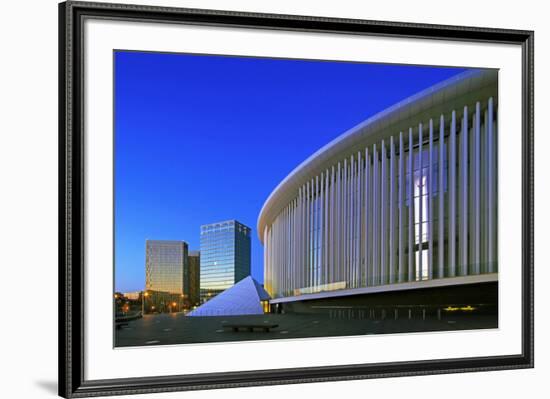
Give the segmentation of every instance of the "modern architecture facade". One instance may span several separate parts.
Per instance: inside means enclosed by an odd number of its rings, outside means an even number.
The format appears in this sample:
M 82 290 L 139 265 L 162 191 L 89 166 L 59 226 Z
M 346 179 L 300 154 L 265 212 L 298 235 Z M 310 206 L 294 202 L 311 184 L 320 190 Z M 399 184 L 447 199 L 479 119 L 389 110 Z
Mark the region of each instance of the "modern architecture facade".
M 146 240 L 146 261 L 145 270 L 146 280 L 144 304 L 145 313 L 154 312 L 173 312 L 180 311 L 191 306 L 189 301 L 193 292 L 197 295 L 198 283 L 197 275 L 190 268 L 188 245 L 185 241 L 155 240 Z
M 188 271 L 188 246 L 186 242 L 182 241 L 152 240 L 146 240 L 146 291 L 158 291 L 178 294 L 182 294 L 186 291 L 184 274 Z
M 201 302 L 208 300 L 251 274 L 251 229 L 235 219 L 201 226 L 200 247 L 200 292 Z
M 264 246 L 264 285 L 274 303 L 361 293 L 496 281 L 498 269 L 498 201 L 498 150 L 498 72 L 493 70 L 469 70 L 419 93 L 381 112 L 346 132 L 319 150 L 301 164 L 277 186 L 265 202 L 258 219 L 258 235 Z

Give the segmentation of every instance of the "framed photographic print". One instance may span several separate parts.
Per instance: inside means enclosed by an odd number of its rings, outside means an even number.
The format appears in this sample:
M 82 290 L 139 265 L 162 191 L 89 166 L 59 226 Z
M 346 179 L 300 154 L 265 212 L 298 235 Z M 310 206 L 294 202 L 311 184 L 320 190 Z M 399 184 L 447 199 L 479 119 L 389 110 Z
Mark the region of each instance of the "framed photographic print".
M 65 2 L 59 5 L 60 163 L 60 280 L 59 395 L 76 397 L 533 367 L 533 32 L 526 31 L 98 3 Z

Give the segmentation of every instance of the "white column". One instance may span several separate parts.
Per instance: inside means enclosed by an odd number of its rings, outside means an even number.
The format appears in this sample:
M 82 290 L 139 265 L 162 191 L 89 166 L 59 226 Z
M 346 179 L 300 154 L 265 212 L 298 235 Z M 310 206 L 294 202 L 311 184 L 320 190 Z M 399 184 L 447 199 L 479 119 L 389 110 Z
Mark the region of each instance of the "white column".
M 328 186 L 329 178 L 329 172 L 327 168 L 324 174 L 324 180 L 323 184 L 324 188 L 322 214 L 323 212 L 322 238 L 322 251 L 323 255 L 322 272 L 322 277 L 321 284 L 325 284 L 327 282 L 328 270 L 328 245 L 329 207 L 329 184 Z
M 354 284 L 356 288 L 361 286 L 361 249 L 362 215 L 362 178 L 363 170 L 362 165 L 363 161 L 361 152 L 359 151 L 357 155 L 357 163 L 356 186 L 356 208 L 355 225 L 356 229 L 354 242 L 355 250 Z
M 286 271 L 285 246 L 285 238 L 286 216 L 286 209 L 284 209 L 279 216 L 280 222 L 280 240 L 279 244 L 280 252 L 281 276 L 281 282 L 280 280 L 281 290 L 281 294 L 286 297 L 286 284 L 287 280 Z
M 297 199 L 291 200 L 290 213 L 290 233 L 288 243 L 290 250 L 289 257 L 290 255 L 290 270 L 289 270 L 291 278 L 290 284 L 291 294 L 294 294 L 295 285 L 296 281 L 296 264 L 295 260 L 296 252 L 296 222 L 296 203 Z
M 276 218 L 274 226 L 273 238 L 274 240 L 274 266 L 275 270 L 274 274 L 275 278 L 275 287 L 277 294 L 277 296 L 281 296 L 280 287 L 281 276 L 280 257 L 280 249 L 279 245 L 280 241 L 280 222 L 279 218 Z
M 309 181 L 307 182 L 306 211 L 306 241 L 307 245 L 306 250 L 307 261 L 306 266 L 306 271 L 305 275 L 306 281 L 305 287 L 311 287 L 311 264 L 312 260 L 311 245 L 312 240 L 311 233 L 311 225 L 312 221 L 311 216 L 311 201 L 312 191 L 311 182 Z
M 423 258 L 422 254 L 423 250 L 423 223 L 424 219 L 423 210 L 423 167 L 423 127 L 421 122 L 419 125 L 419 154 L 418 158 L 419 168 L 418 172 L 419 182 L 419 198 L 418 202 L 419 226 L 418 249 L 417 253 L 418 259 L 417 269 L 418 271 L 417 275 L 419 280 L 423 280 Z
M 460 234 L 459 243 L 460 265 L 460 275 L 464 276 L 468 274 L 468 191 L 468 109 L 465 105 L 462 122 L 461 143 L 461 160 L 460 167 L 461 183 L 460 192 L 461 196 L 460 200 L 461 205 L 460 210 Z
M 324 227 L 324 243 L 323 247 L 324 251 L 324 270 L 323 283 L 328 283 L 329 281 L 328 275 L 329 267 L 329 255 L 330 257 L 329 248 L 329 237 L 330 215 L 329 208 L 330 210 L 329 179 L 329 170 L 327 169 L 325 173 L 325 190 L 324 213 L 325 217 L 324 218 L 325 222 Z
M 295 260 L 296 252 L 296 218 L 295 220 L 296 214 L 296 198 L 291 203 L 290 221 L 291 227 L 289 240 L 290 250 L 290 268 L 291 282 L 290 287 L 293 295 L 295 287 L 296 280 L 296 264 Z
M 287 221 L 286 222 L 287 225 L 285 231 L 285 241 L 287 269 L 287 295 L 291 295 L 292 283 L 293 279 L 292 270 L 292 234 L 292 201 L 287 205 L 286 217 Z
M 345 171 L 344 167 L 342 167 L 340 179 L 341 179 L 340 200 L 340 234 L 338 238 L 339 242 L 340 250 L 340 281 L 346 281 L 345 267 L 346 261 L 345 254 L 345 226 L 346 228 L 345 219 L 345 195 L 346 191 L 345 178 Z
M 387 154 L 384 140 L 382 140 L 381 147 L 381 168 L 380 191 L 380 208 L 379 206 L 380 214 L 380 284 L 387 284 L 387 248 L 386 244 L 387 240 L 387 188 L 387 179 L 386 164 Z
M 269 293 L 272 297 L 274 294 L 272 284 L 273 277 L 272 274 L 272 246 L 271 234 L 272 228 L 270 224 L 268 227 L 267 225 L 265 230 L 266 236 L 266 240 L 267 252 L 266 256 L 267 260 L 267 268 L 266 275 L 268 279 Z
M 292 256 L 292 246 L 293 248 L 292 239 L 292 205 L 293 201 L 291 201 L 287 208 L 287 226 L 285 234 L 285 241 L 287 264 L 287 274 L 288 278 L 287 287 L 288 295 L 292 294 L 291 290 L 292 288 L 293 279 Z
M 412 281 L 415 279 L 414 246 L 415 237 L 414 230 L 414 192 L 413 188 L 414 182 L 413 161 L 414 157 L 413 138 L 413 132 L 411 127 L 409 130 L 409 147 L 408 170 L 408 178 L 409 176 L 408 189 L 409 206 L 408 229 L 408 281 Z
M 353 204 L 353 181 L 354 177 L 353 173 L 355 160 L 352 154 L 348 166 L 347 189 L 346 201 L 347 207 L 346 225 L 347 235 L 346 246 L 347 256 L 347 260 L 346 279 L 348 287 L 352 287 L 353 253 L 352 243 L 353 241 L 353 211 L 354 213 Z
M 429 143 L 428 166 L 428 183 L 427 187 L 428 193 L 427 197 L 428 203 L 428 221 L 427 225 L 428 247 L 428 279 L 433 279 L 433 224 L 433 200 L 434 192 L 433 188 L 434 184 L 433 163 L 433 121 L 434 120 L 430 119 L 429 124 Z
M 389 160 L 390 164 L 389 179 L 390 177 L 389 188 L 389 238 L 388 242 L 389 246 L 389 283 L 392 284 L 396 281 L 395 275 L 396 269 L 396 250 L 395 227 L 396 194 L 395 183 L 395 149 L 393 137 L 392 135 L 390 138 L 390 155 Z
M 349 163 L 347 159 L 345 159 L 344 166 L 344 189 L 343 194 L 344 216 L 343 220 L 344 242 L 343 240 L 344 248 L 344 279 L 349 288 L 349 202 L 350 198 L 349 191 Z
M 322 186 L 323 174 L 315 176 L 316 183 L 315 200 L 315 254 L 315 271 L 314 278 L 315 286 L 319 286 L 320 276 L 321 263 L 322 261 L 321 256 L 320 245 L 321 241 L 320 239 L 321 234 L 322 212 L 321 214 L 320 209 L 322 198 Z
M 294 289 L 300 288 L 300 280 L 301 260 L 300 256 L 301 252 L 301 186 L 298 191 L 298 195 L 296 199 L 295 218 L 296 225 L 295 226 L 295 234 L 294 238 L 295 242 L 295 283 Z
M 301 258 L 301 199 L 297 197 L 296 206 L 296 226 L 295 230 L 296 234 L 294 239 L 296 243 L 295 264 L 295 289 L 300 288 L 301 286 L 300 276 L 301 270 L 301 263 L 302 265 Z
M 306 260 L 305 279 L 305 283 L 304 287 L 309 287 L 311 284 L 311 279 L 310 275 L 311 271 L 311 235 L 310 237 L 311 229 L 311 204 L 310 197 L 311 193 L 310 188 L 310 182 L 308 181 L 306 185 Z
M 349 230 L 348 242 L 349 264 L 348 271 L 349 269 L 348 280 L 349 286 L 353 287 L 354 260 L 354 231 L 355 221 L 354 223 L 355 215 L 355 194 L 354 190 L 355 170 L 355 159 L 353 153 L 351 156 L 350 169 L 349 176 L 350 174 L 349 182 L 348 187 L 349 185 L 349 210 L 348 212 L 349 216 L 348 220 Z
M 285 212 L 285 227 L 283 232 L 284 246 L 285 274 L 285 295 L 289 295 L 288 294 L 290 279 L 290 268 L 288 252 L 289 248 L 288 243 L 288 230 L 290 219 L 289 221 L 290 206 L 287 206 Z
M 341 234 L 342 216 L 341 193 L 341 165 L 339 161 L 337 169 L 337 173 L 336 206 L 336 233 L 335 237 L 336 261 L 336 267 L 335 267 L 337 279 L 338 282 L 342 280 L 342 272 L 341 274 L 342 267 L 341 240 L 342 236 Z
M 319 220 L 320 222 L 319 215 L 319 178 L 318 174 L 315 178 L 315 185 L 314 194 L 312 199 L 314 208 L 313 211 L 313 260 L 313 286 L 318 286 L 319 264 Z
M 264 275 L 266 286 L 266 291 L 273 297 L 272 285 L 271 280 L 271 263 L 270 254 L 271 250 L 270 233 L 269 235 L 270 230 L 270 226 L 266 225 L 264 232 L 264 244 L 265 248 L 264 252 L 265 260 L 264 266 L 265 272 L 265 277 Z
M 291 238 L 290 234 L 291 224 L 291 203 L 287 206 L 286 217 L 285 240 L 286 255 L 287 273 L 287 286 L 286 288 L 289 292 L 291 288 L 292 279 L 291 258 Z
M 286 208 L 283 209 L 279 217 L 281 222 L 281 230 L 280 240 L 281 272 L 282 270 L 281 287 L 282 295 L 286 297 L 286 291 L 285 293 L 286 287 L 287 278 L 286 271 L 287 273 L 286 267 L 285 238 L 286 216 Z
M 284 208 L 278 216 L 279 224 L 279 240 L 278 244 L 279 250 L 279 262 L 280 276 L 279 283 L 281 295 L 285 296 L 284 290 L 285 286 L 285 268 L 284 251 L 283 253 L 284 247 L 284 234 L 283 236 L 284 228 Z
M 286 285 L 286 267 L 285 250 L 284 239 L 285 241 L 285 236 L 284 232 L 285 228 L 285 209 L 284 207 L 279 215 L 280 225 L 280 239 L 279 246 L 280 256 L 280 260 L 281 280 L 280 278 L 281 294 L 286 297 L 286 291 L 285 293 Z
M 474 226 L 473 249 L 473 266 L 474 274 L 480 274 L 480 244 L 481 240 L 480 231 L 481 218 L 480 213 L 481 204 L 480 191 L 480 130 L 481 114 L 480 103 L 476 102 L 476 107 L 474 131 L 474 157 L 473 161 L 474 169 L 474 177 L 473 182 L 474 186 L 473 191 L 474 200 L 473 202 Z
M 444 238 L 444 221 L 445 217 L 444 208 L 444 199 L 445 195 L 444 184 L 445 180 L 444 177 L 445 171 L 444 167 L 445 149 L 445 140 L 444 135 L 445 127 L 444 116 L 441 114 L 440 121 L 439 147 L 438 172 L 439 170 L 438 192 L 438 202 L 439 206 L 438 215 L 438 278 L 444 278 L 444 255 L 445 251 Z
M 405 261 L 404 254 L 405 240 L 404 233 L 405 205 L 405 169 L 404 165 L 405 161 L 405 155 L 403 137 L 403 132 L 400 132 L 399 137 L 399 163 L 398 167 L 399 171 L 398 196 L 398 200 L 399 204 L 398 209 L 398 231 L 399 237 L 398 242 L 399 246 L 398 261 L 398 282 L 405 282 Z
M 273 239 L 272 237 L 273 245 L 273 258 L 274 276 L 273 287 L 277 297 L 279 296 L 279 272 L 280 268 L 278 264 L 278 245 L 277 247 L 278 241 L 278 221 L 276 217 L 273 224 Z
M 329 280 L 331 283 L 336 281 L 335 276 L 335 270 L 336 266 L 335 257 L 335 247 L 334 243 L 335 237 L 335 169 L 334 164 L 331 169 L 330 201 L 330 237 L 329 241 L 330 249 L 329 256 L 330 254 Z
M 449 203 L 449 214 L 448 219 L 449 231 L 448 236 L 449 270 L 449 276 L 452 277 L 456 276 L 456 202 L 457 198 L 456 191 L 456 182 L 457 184 L 456 172 L 456 111 L 453 110 L 452 114 L 449 144 L 449 179 L 448 183 Z
M 372 196 L 372 192 L 370 184 L 370 159 L 368 151 L 368 147 L 365 151 L 365 186 L 364 205 L 365 209 L 364 216 L 365 232 L 364 239 L 365 255 L 364 276 L 365 286 L 370 286 L 371 282 L 370 275 L 371 277 L 370 266 L 371 258 L 370 243 L 372 239 L 371 235 L 371 227 L 372 223 L 370 213 L 371 200 Z
M 279 232 L 278 226 L 279 222 L 278 223 L 278 218 L 275 219 L 274 228 L 274 256 L 275 278 L 275 287 L 277 294 L 277 296 L 280 296 L 279 288 L 280 274 L 280 269 L 278 252 L 279 250 L 278 244 Z
M 372 231 L 373 231 L 372 238 L 372 279 L 373 285 L 379 285 L 379 259 L 378 255 L 379 249 L 378 242 L 379 226 L 378 222 L 379 218 L 379 210 L 378 190 L 379 185 L 378 166 L 378 153 L 376 148 L 376 144 L 374 144 L 373 151 L 373 162 L 372 185 L 373 196 L 372 197 L 372 222 L 373 226 Z
M 350 199 L 351 203 L 350 210 L 350 260 L 350 277 L 349 279 L 351 287 L 354 287 L 355 264 L 356 260 L 355 241 L 356 215 L 356 178 L 357 176 L 356 169 L 357 159 L 353 154 L 352 157 L 350 175 Z
M 306 258 L 306 243 L 307 239 L 306 234 L 306 224 L 305 191 L 305 185 L 303 185 L 301 191 L 301 198 L 300 211 L 301 215 L 300 238 L 300 288 L 306 287 L 305 280 L 305 273 L 307 261 Z
M 350 182 L 351 201 L 350 224 L 350 256 L 351 260 L 350 265 L 350 286 L 354 288 L 355 284 L 354 280 L 355 272 L 356 253 L 355 249 L 356 217 L 357 208 L 356 199 L 357 197 L 356 186 L 357 170 L 356 172 L 357 160 L 353 154 L 352 157 L 351 168 L 350 173 L 351 177 Z

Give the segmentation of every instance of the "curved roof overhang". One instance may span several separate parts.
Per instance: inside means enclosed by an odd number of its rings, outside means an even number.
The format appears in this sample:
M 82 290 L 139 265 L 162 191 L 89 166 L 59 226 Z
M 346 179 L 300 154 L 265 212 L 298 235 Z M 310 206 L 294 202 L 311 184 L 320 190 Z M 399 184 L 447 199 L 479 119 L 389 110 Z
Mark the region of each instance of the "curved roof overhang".
M 424 90 L 378 113 L 345 132 L 318 150 L 299 165 L 274 189 L 265 202 L 258 217 L 257 226 L 259 239 L 263 243 L 263 229 L 274 220 L 285 206 L 297 196 L 299 188 L 313 178 L 342 160 L 389 136 L 394 135 L 411 127 L 417 127 L 419 123 L 429 123 L 430 119 L 438 118 L 444 114 L 447 121 L 452 111 L 460 109 L 465 105 L 472 106 L 476 101 L 493 96 L 496 105 L 498 86 L 498 70 L 479 70 L 475 69 L 464 72 Z

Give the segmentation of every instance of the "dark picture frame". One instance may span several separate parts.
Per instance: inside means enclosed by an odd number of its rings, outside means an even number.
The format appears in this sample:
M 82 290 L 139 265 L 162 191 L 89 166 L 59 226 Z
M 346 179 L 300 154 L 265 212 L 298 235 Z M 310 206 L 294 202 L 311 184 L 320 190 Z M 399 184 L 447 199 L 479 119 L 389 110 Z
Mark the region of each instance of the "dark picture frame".
M 516 30 L 390 22 L 289 15 L 262 14 L 225 11 L 79 2 L 68 2 L 59 4 L 59 350 L 59 395 L 66 397 L 131 394 L 296 383 L 497 370 L 534 367 L 534 160 L 534 32 Z M 347 365 L 151 377 L 86 380 L 84 376 L 84 269 L 84 143 L 83 32 L 84 20 L 87 16 L 110 20 L 145 21 L 286 30 L 302 32 L 323 32 L 392 37 L 455 40 L 470 42 L 520 44 L 522 51 L 522 188 L 522 262 L 521 266 L 522 312 L 522 354 L 515 355 Z

